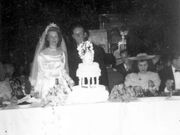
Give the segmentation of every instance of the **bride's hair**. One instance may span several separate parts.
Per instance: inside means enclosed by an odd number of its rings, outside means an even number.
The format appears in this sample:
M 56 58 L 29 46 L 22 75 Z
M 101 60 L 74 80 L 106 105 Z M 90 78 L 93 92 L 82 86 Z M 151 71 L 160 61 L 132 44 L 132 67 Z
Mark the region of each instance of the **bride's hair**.
M 46 36 L 45 37 L 45 47 L 49 47 L 49 45 L 48 36 L 49 32 L 54 31 L 52 32 L 57 32 L 59 40 L 57 46 L 58 47 L 62 46 L 61 45 L 62 39 L 62 34 L 59 28 L 60 27 L 50 27 L 47 32 Z

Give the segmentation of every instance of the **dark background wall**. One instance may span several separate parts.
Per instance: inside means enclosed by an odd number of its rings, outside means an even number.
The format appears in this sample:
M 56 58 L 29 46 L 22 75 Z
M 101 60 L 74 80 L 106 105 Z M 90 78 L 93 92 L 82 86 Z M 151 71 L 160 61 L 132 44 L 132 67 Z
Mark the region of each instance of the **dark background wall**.
M 179 12 L 180 0 L 102 0 L 50 0 L 52 1 L 44 0 L 1 0 L 0 25 L 0 33 L 1 61 L 11 61 L 17 64 L 17 61 L 21 61 L 24 63 L 32 61 L 34 51 L 39 37 L 42 32 L 48 23 L 53 22 L 57 23 L 60 27 L 65 35 L 69 35 L 69 26 L 73 23 L 77 21 L 81 21 L 89 29 L 99 29 L 99 14 L 115 14 L 120 14 L 122 18 L 122 22 L 127 26 L 130 31 L 129 34 L 129 43 L 133 54 L 135 54 L 139 51 L 147 51 L 152 53 L 156 51 L 165 53 L 170 48 L 179 48 L 179 40 L 180 34 L 179 30 L 180 16 Z

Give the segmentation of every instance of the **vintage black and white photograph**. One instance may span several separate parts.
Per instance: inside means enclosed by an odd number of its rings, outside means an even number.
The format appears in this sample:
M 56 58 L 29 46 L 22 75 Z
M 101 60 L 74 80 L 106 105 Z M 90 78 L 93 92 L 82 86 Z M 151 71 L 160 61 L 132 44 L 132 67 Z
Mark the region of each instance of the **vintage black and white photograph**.
M 180 135 L 180 0 L 0 0 L 0 135 Z

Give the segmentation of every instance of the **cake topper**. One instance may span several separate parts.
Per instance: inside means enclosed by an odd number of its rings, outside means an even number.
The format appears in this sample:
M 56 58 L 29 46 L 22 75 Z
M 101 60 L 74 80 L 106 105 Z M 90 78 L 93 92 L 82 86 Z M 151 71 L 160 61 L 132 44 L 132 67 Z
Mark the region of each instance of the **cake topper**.
M 90 41 L 86 41 L 84 42 L 83 42 L 77 47 L 78 53 L 84 64 L 85 63 L 92 63 L 94 59 L 94 54 L 93 45 Z

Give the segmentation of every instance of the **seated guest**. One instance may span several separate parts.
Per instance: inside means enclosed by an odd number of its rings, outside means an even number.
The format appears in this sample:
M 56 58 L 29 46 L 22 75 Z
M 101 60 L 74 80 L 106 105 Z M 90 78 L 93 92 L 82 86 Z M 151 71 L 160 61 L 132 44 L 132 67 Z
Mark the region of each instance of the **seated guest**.
M 160 70 L 159 67 L 161 63 L 160 57 L 161 59 L 160 55 L 155 55 L 155 56 L 152 60 L 153 68 L 151 69 L 155 72 L 158 72 Z
M 19 69 L 15 76 L 16 80 L 19 80 L 21 87 L 24 87 L 25 92 L 24 90 L 25 93 L 23 94 L 30 94 L 31 89 L 31 85 L 29 79 L 29 74 L 27 68 L 24 68 L 26 67 L 22 65 L 18 67 L 20 68 Z
M 10 63 L 5 63 L 7 64 L 4 64 L 5 78 L 8 80 L 12 78 L 15 71 L 14 65 Z
M 147 55 L 146 53 L 143 53 L 139 54 L 135 57 L 128 58 L 131 60 L 137 61 L 137 66 L 138 72 L 136 73 L 131 73 L 126 76 L 125 81 L 125 86 L 127 87 L 131 86 L 137 90 L 139 91 L 140 89 L 143 93 L 150 92 L 151 94 L 155 94 L 159 89 L 160 83 L 161 82 L 158 74 L 154 72 L 149 71 L 148 69 L 149 67 L 148 60 L 153 60 L 151 59 L 155 56 L 151 55 Z
M 122 40 L 119 29 L 116 27 L 117 28 L 112 28 L 109 34 L 110 38 L 109 36 L 110 47 L 111 51 L 116 59 L 120 58 L 120 51 L 119 53 L 120 49 L 118 45 L 118 43 Z
M 24 94 L 29 94 L 30 92 L 31 87 L 27 77 L 26 78 L 24 74 L 23 73 L 23 72 L 17 74 L 13 64 L 9 63 L 5 63 L 7 64 L 4 64 L 4 68 L 5 72 L 6 83 L 8 83 L 10 87 L 6 87 L 6 89 L 8 88 L 12 88 L 8 91 L 13 91 L 11 92 L 12 96 L 19 98 L 17 99 L 24 97 Z M 23 92 L 22 86 L 23 87 L 25 87 Z M 19 67 L 20 70 L 21 68 L 23 66 Z M 6 84 L 5 84 L 6 86 L 8 85 Z
M 12 91 L 9 81 L 9 75 L 10 77 L 13 73 L 13 68 L 10 66 L 5 65 L 7 64 L 3 65 L 1 63 L 0 67 L 1 73 L 0 88 L 0 98 L 4 101 L 8 101 L 10 100 L 12 96 L 11 95 Z
M 160 72 L 164 67 L 167 63 L 168 61 L 167 62 L 168 58 L 167 60 L 166 55 L 161 55 L 160 53 L 156 53 L 154 58 L 152 60 L 152 64 L 153 68 L 152 66 L 152 71 L 156 72 Z
M 0 84 L 0 98 L 4 99 L 2 100 L 4 101 L 8 101 L 13 97 L 11 95 L 12 91 L 11 87 L 8 81 L 6 79 L 5 81 L 1 81 Z
M 123 79 L 124 80 L 127 74 L 132 72 L 131 66 L 132 64 L 132 62 L 128 59 L 129 55 L 128 57 L 128 51 L 126 50 L 124 50 L 120 52 L 121 60 L 122 58 L 122 63 L 115 66 L 115 68 L 117 71 L 117 73 L 118 71 L 121 75 L 122 73 Z
M 18 79 L 14 76 L 15 70 L 14 65 L 10 63 L 6 63 L 5 65 L 4 63 L 5 77 L 5 81 L 0 84 L 1 85 L 3 86 L 0 86 L 6 89 L 6 92 L 9 91 L 8 94 L 9 92 L 13 95 L 11 96 L 18 97 L 22 97 L 24 96 L 22 91 L 21 88 L 21 84 L 19 79 Z
M 165 68 L 161 71 L 159 73 L 161 80 L 162 80 L 160 88 L 161 91 L 168 92 L 170 90 L 175 90 L 180 89 L 180 52 L 179 54 L 177 53 L 173 54 L 173 55 L 171 59 L 171 64 L 169 66 L 163 67 Z

